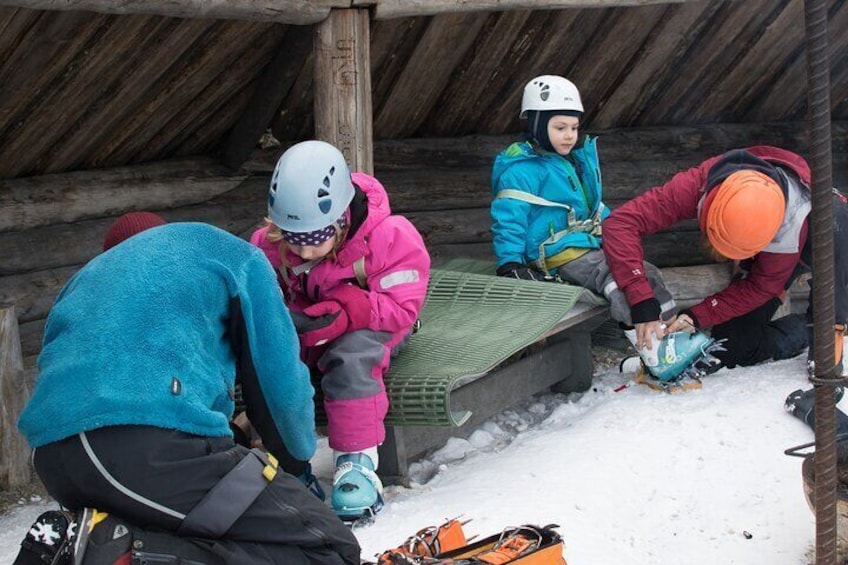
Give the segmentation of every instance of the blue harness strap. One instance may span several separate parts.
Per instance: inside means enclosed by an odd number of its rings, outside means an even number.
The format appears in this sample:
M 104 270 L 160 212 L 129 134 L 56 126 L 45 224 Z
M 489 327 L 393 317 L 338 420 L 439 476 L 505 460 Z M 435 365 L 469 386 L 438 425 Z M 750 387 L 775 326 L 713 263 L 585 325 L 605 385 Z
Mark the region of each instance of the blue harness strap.
M 273 479 L 278 471 L 278 462 L 273 456 L 255 447 L 203 497 L 185 517 L 177 533 L 181 536 L 193 536 L 216 539 L 225 534 L 236 521 L 250 506 Z

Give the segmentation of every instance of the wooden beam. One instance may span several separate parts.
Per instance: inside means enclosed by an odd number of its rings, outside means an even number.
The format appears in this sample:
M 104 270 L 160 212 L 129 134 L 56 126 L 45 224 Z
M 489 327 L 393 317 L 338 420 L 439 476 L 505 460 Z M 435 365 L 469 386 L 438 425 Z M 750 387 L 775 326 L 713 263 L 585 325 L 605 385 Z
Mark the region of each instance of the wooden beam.
M 169 0 L 0 0 L 0 6 L 24 8 L 39 10 L 88 11 L 109 14 L 145 14 L 179 18 L 214 19 L 225 19 L 274 22 L 290 24 L 311 24 L 324 20 L 332 8 L 348 7 L 352 4 L 349 0 L 184 0 L 177 2 Z
M 46 318 L 60 290 L 82 265 L 74 265 L 60 268 L 40 270 L 11 276 L 0 276 L 0 304 L 15 304 L 17 320 L 19 324 Z
M 587 8 L 602 8 L 692 2 L 698 0 L 476 0 L 472 1 L 466 0 L 374 0 L 375 8 L 374 14 L 376 19 L 387 19 L 431 15 L 446 13 L 480 11 L 531 10 L 541 10 L 574 8 L 578 9 Z
M 27 484 L 30 478 L 29 449 L 24 439 L 17 430 L 16 422 L 29 396 L 29 389 L 26 385 L 19 331 L 14 305 L 0 305 L 0 489 L 6 489 Z
M 646 160 L 687 162 L 693 167 L 701 160 L 734 148 L 755 144 L 772 144 L 805 154 L 808 148 L 803 122 L 755 123 L 639 128 L 627 128 L 600 130 L 590 129 L 588 133 L 599 138 L 599 150 L 605 185 L 607 180 L 606 167 L 615 164 Z M 517 134 L 492 136 L 472 135 L 471 136 L 438 138 L 381 139 L 374 143 L 375 160 L 378 173 L 399 170 L 491 167 L 496 154 L 518 138 Z M 250 173 L 271 173 L 280 151 L 256 149 L 243 169 Z M 834 158 L 844 164 L 848 156 L 848 121 L 834 121 L 832 125 L 834 141 Z M 679 171 L 671 168 L 672 173 Z
M 83 264 L 101 252 L 104 235 L 114 220 L 127 209 L 114 209 L 109 216 L 75 222 L 66 222 L 20 231 L 0 232 L 0 276 L 15 275 L 46 269 L 52 269 Z M 157 213 L 170 222 L 177 221 L 206 222 L 248 239 L 253 230 L 261 224 L 267 202 L 268 179 L 264 177 L 248 178 L 237 187 L 204 203 L 167 209 L 156 209 Z M 6 282 L 0 277 L 0 287 Z
M 368 9 L 332 10 L 327 19 L 315 27 L 314 40 L 314 109 L 316 138 L 329 142 L 341 150 L 352 170 L 373 173 L 373 124 L 370 65 L 370 24 Z
M 54 174 L 16 179 L 0 180 L 0 232 L 12 230 L 19 231 L 41 226 L 61 224 L 105 216 L 134 209 L 151 209 L 156 210 L 205 202 L 236 187 L 246 178 L 245 174 L 235 174 L 209 157 L 177 159 L 150 164 L 96 170 Z
M 229 134 L 222 150 L 221 162 L 232 169 L 237 169 L 247 159 L 263 132 L 270 127 L 276 111 L 282 103 L 301 70 L 289 64 L 293 60 L 305 59 L 311 52 L 313 32 L 309 26 L 290 26 L 278 46 L 275 55 L 264 71 L 256 86 L 246 110 Z

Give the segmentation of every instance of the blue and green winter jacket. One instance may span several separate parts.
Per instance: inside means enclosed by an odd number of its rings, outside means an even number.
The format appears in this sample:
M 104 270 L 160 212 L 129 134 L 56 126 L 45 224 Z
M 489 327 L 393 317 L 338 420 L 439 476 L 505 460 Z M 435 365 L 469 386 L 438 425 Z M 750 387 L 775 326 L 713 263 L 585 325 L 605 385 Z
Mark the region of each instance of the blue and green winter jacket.
M 596 227 L 610 212 L 602 203 L 602 185 L 596 145 L 597 139 L 587 137 L 565 157 L 542 150 L 529 141 L 513 143 L 496 157 L 491 178 L 494 199 L 491 206 L 493 240 L 498 266 L 510 263 L 528 264 L 540 259 L 540 246 L 554 234 L 570 229 L 574 230 L 544 246 L 544 254 L 548 259 L 569 248 L 598 249 L 601 244 L 600 235 L 593 235 L 592 230 L 569 224 L 569 212 L 564 208 L 536 204 L 510 197 L 503 197 L 503 190 L 512 189 L 552 202 L 566 205 L 571 208 L 576 223 L 594 219 Z
M 306 367 L 300 362 L 298 338 L 270 264 L 259 249 L 229 233 L 204 223 L 173 223 L 143 231 L 90 261 L 64 286 L 48 316 L 35 389 L 17 424 L 33 448 L 86 431 L 114 425 L 148 425 L 206 437 L 232 436 L 229 425 L 234 409 L 234 391 L 237 371 L 250 420 L 272 454 L 284 446 L 295 459 L 308 460 L 315 451 L 313 390 Z

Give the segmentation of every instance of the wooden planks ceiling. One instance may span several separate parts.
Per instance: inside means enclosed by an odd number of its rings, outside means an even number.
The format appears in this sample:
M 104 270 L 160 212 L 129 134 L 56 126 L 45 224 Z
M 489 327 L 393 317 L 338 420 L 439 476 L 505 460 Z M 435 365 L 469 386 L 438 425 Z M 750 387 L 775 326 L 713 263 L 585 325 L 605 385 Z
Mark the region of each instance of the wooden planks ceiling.
M 586 129 L 803 120 L 806 107 L 806 68 L 802 2 L 791 0 L 705 0 L 692 2 L 624 7 L 530 11 L 452 13 L 371 22 L 371 60 L 375 139 L 515 133 L 522 127 L 517 117 L 523 83 L 533 76 L 547 73 L 567 75 L 580 86 L 587 110 Z M 131 164 L 196 154 L 215 154 L 248 105 L 267 65 L 280 50 L 286 51 L 288 25 L 270 23 L 0 8 L 0 178 Z M 301 53 L 282 62 L 284 72 L 295 77 L 270 125 L 277 138 L 288 142 L 313 136 L 312 56 Z M 830 0 L 831 99 L 834 120 L 848 120 L 848 0 Z

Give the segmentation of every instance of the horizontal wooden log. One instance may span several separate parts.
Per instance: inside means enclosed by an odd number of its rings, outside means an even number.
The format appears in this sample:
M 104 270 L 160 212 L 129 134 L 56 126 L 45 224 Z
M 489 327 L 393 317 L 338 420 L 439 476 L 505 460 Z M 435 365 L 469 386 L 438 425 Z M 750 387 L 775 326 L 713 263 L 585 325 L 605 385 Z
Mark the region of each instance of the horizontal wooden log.
M 494 262 L 496 259 L 492 243 L 490 241 L 485 242 L 458 244 L 450 244 L 432 245 L 427 248 L 430 253 L 433 266 L 438 266 L 451 259 L 458 258 L 468 258 Z
M 402 213 L 413 211 L 460 209 L 469 208 L 479 208 L 488 206 L 492 198 L 489 183 L 491 168 L 475 167 L 475 168 L 448 170 L 417 170 L 378 172 L 377 177 L 388 192 L 393 212 Z
M 238 186 L 246 177 L 246 173 L 234 173 L 209 157 L 196 157 L 134 166 L 46 175 L 16 179 L 0 180 L 0 232 L 12 230 L 16 231 L 107 216 L 133 209 L 146 209 L 157 210 L 205 202 Z
M 55 269 L 47 269 L 24 274 L 0 277 L 0 303 L 15 303 L 17 318 L 20 323 L 46 318 L 56 296 L 64 285 L 82 265 L 74 265 Z
M 492 195 L 490 185 L 491 169 L 490 165 L 450 169 L 425 169 L 389 170 L 375 175 L 389 193 L 392 210 L 401 213 L 412 211 L 462 209 L 490 206 Z M 628 200 L 640 193 L 667 180 L 674 174 L 691 166 L 692 162 L 667 160 L 662 162 L 648 161 L 611 163 L 603 168 L 604 201 L 612 207 Z
M 7 258 L 0 266 L 0 275 L 12 275 L 85 263 L 101 250 L 103 237 L 114 217 L 68 224 L 61 224 L 17 232 L 0 233 L 0 255 Z M 243 183 L 239 187 L 204 204 L 178 208 L 161 213 L 168 221 L 205 221 L 239 235 L 245 235 L 261 221 L 265 211 L 267 179 L 255 177 Z M 410 210 L 404 212 L 422 233 L 429 246 L 450 243 L 472 243 L 491 239 L 491 222 L 487 199 L 482 207 L 463 209 L 455 207 L 445 210 Z M 691 224 L 674 227 L 677 232 L 687 233 L 696 228 Z M 688 234 L 685 240 L 690 244 L 694 241 Z M 670 251 L 678 244 L 670 241 Z M 609 205 L 614 208 L 619 202 L 613 201 Z M 672 259 L 687 255 L 678 253 Z M 675 239 L 671 234 L 664 237 Z M 704 262 L 699 256 L 697 262 Z
M 291 24 L 310 24 L 322 21 L 328 16 L 331 8 L 350 7 L 351 0 L 184 0 L 177 2 L 166 0 L 0 0 L 0 6 L 45 10 L 86 11 L 110 14 L 146 14 L 180 18 L 227 19 L 272 22 Z
M 428 248 L 442 248 L 446 245 L 488 243 L 492 240 L 490 212 L 488 208 L 480 209 L 450 210 L 411 212 L 405 214 L 421 233 Z M 701 235 L 694 221 L 680 223 L 671 230 L 648 236 L 644 240 L 645 255 L 647 260 L 658 266 L 703 264 L 711 261 L 700 250 Z
M 804 123 L 756 123 L 752 124 L 719 124 L 707 126 L 687 126 L 613 129 L 597 131 L 587 130 L 590 135 L 597 136 L 602 171 L 606 177 L 606 167 L 617 162 L 650 161 L 672 161 L 696 164 L 701 160 L 734 148 L 757 144 L 776 145 L 805 154 L 807 145 Z M 519 136 L 467 136 L 452 138 L 414 138 L 399 140 L 380 140 L 375 142 L 374 152 L 375 170 L 378 176 L 391 170 L 444 169 L 490 167 L 497 153 L 516 140 Z M 255 150 L 243 167 L 248 172 L 271 172 L 278 158 L 289 144 L 285 143 L 280 147 L 268 150 Z M 845 167 L 848 159 L 848 121 L 832 123 L 833 153 L 838 166 Z
M 597 131 L 587 130 L 589 134 L 598 138 L 598 150 L 603 174 L 608 165 L 621 161 L 685 161 L 693 163 L 734 148 L 757 144 L 772 144 L 805 154 L 807 145 L 804 123 L 721 124 L 706 126 L 687 126 L 613 129 Z M 375 143 L 375 170 L 379 172 L 397 169 L 415 169 L 460 168 L 491 165 L 497 153 L 516 140 L 519 136 L 467 136 L 454 138 L 415 138 L 400 140 L 380 140 Z M 848 148 L 848 122 L 833 122 L 833 153 L 844 165 Z M 274 162 L 271 157 L 263 157 L 258 151 L 253 154 L 252 164 L 257 167 L 264 161 L 266 170 L 273 169 Z
M 706 265 L 683 267 L 667 267 L 662 269 L 663 277 L 666 286 L 680 307 L 688 307 L 704 298 L 721 290 L 729 284 L 732 274 L 732 263 L 715 263 Z
M 0 276 L 13 275 L 48 269 L 54 269 L 83 264 L 102 251 L 102 242 L 106 232 L 117 216 L 99 219 L 40 227 L 18 232 L 0 233 L 0 256 L 5 258 L 0 264 Z M 157 212 L 169 221 L 191 221 L 206 222 L 241 236 L 247 236 L 261 221 L 265 213 L 267 198 L 267 180 L 247 179 L 238 187 L 208 202 Z
M 432 210 L 446 210 L 489 206 L 492 200 L 492 194 L 490 186 L 491 167 L 477 167 L 464 169 L 450 169 L 388 171 L 376 175 L 389 193 L 392 209 L 397 212 Z M 663 161 L 615 162 L 603 167 L 604 203 L 613 208 L 647 190 L 665 182 L 678 172 L 689 168 L 693 163 L 683 160 L 676 161 L 667 160 Z
M 466 0 L 354 0 L 354 4 L 359 4 L 363 5 L 374 4 L 375 19 L 388 19 L 431 15 L 444 13 L 482 11 L 526 10 L 542 10 L 574 8 L 602 8 L 690 2 L 695 0 L 476 0 L 472 1 Z

